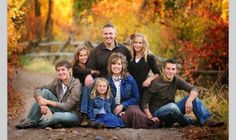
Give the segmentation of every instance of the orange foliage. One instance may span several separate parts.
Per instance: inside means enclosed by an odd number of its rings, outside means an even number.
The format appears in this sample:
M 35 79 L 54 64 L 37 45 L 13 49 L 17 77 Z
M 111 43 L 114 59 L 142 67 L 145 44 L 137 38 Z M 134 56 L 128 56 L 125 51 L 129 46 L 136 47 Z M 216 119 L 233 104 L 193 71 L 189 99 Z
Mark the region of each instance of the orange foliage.
M 184 75 L 191 78 L 190 79 L 193 83 L 195 79 L 192 79 L 192 72 L 199 69 L 210 70 L 223 70 L 228 67 L 228 19 L 222 17 L 227 17 L 228 13 L 224 12 L 229 10 L 219 1 L 218 2 L 214 1 L 210 1 L 211 7 L 205 0 L 201 3 L 195 4 L 196 8 L 191 9 L 189 13 L 196 16 L 196 15 L 203 18 L 201 22 L 202 22 L 204 27 L 206 28 L 202 28 L 202 32 L 199 27 L 193 26 L 192 28 L 195 32 L 199 32 L 202 36 L 199 40 L 195 40 L 196 38 L 184 39 L 178 40 L 179 47 L 178 51 L 180 52 L 178 56 L 181 60 L 184 70 Z M 227 3 L 227 0 L 224 0 L 224 4 Z M 222 7 L 218 7 L 218 4 Z
M 53 1 L 53 12 L 52 16 L 53 22 L 53 32 L 55 40 L 66 40 L 68 31 L 75 33 L 75 39 L 81 40 L 100 41 L 100 32 L 99 28 L 106 22 L 112 22 L 118 29 L 117 40 L 122 41 L 126 40 L 129 36 L 135 32 L 141 32 L 145 34 L 149 41 L 151 48 L 154 52 L 162 57 L 174 57 L 180 59 L 184 67 L 184 71 L 185 75 L 190 76 L 193 70 L 202 69 L 212 69 L 221 70 L 228 65 L 228 11 L 228 0 L 158 0 L 151 0 L 147 1 L 139 0 L 96 0 L 88 2 L 88 7 L 82 2 L 81 9 L 74 10 L 79 12 L 77 19 L 73 23 L 73 4 L 74 0 L 67 0 L 63 1 Z M 40 0 L 41 9 L 41 15 L 39 19 L 35 17 L 33 2 L 30 3 L 30 11 L 27 17 L 28 21 L 27 25 L 28 38 L 24 39 L 34 40 L 35 38 L 36 26 L 41 28 L 41 36 L 43 34 L 48 12 L 48 0 Z M 23 21 L 18 17 L 24 17 L 25 10 L 20 9 L 16 14 L 22 13 L 23 15 L 19 16 L 13 21 L 11 17 L 9 17 L 9 35 L 13 37 L 9 39 L 10 47 L 9 55 L 12 63 L 17 63 L 12 58 L 22 51 L 23 47 L 17 47 L 17 42 L 20 38 L 20 30 L 18 29 L 24 27 L 17 21 Z M 16 5 L 22 5 L 18 3 Z
M 24 0 L 8 0 L 8 118 L 9 120 L 16 116 L 20 114 L 23 108 L 22 107 L 22 99 L 20 95 L 14 90 L 11 81 L 12 79 L 15 66 L 18 66 L 19 56 L 19 54 L 23 51 L 24 47 L 19 45 L 18 46 L 18 42 L 21 38 L 21 34 L 24 27 L 22 26 L 24 21 L 24 17 L 28 9 L 24 7 Z
M 27 12 L 27 10 L 24 6 L 24 1 L 20 0 L 8 0 L 8 80 L 11 80 L 14 66 L 17 66 L 18 62 L 18 55 L 23 51 L 24 47 L 19 45 L 18 46 L 18 41 L 21 37 L 21 33 L 24 28 L 22 25 L 23 25 L 25 13 Z

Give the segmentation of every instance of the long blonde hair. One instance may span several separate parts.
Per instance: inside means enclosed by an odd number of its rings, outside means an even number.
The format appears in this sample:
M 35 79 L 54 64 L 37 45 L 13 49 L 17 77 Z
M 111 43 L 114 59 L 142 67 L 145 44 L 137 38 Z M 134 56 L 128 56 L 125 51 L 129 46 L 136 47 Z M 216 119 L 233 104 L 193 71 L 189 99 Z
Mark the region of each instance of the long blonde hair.
M 120 58 L 122 65 L 121 77 L 122 76 L 126 76 L 128 74 L 128 70 L 127 66 L 128 66 L 126 58 L 123 54 L 119 53 L 112 53 L 110 57 L 109 57 L 107 70 L 108 70 L 109 73 L 112 77 L 113 73 L 112 70 L 111 65 L 116 63 Z
M 90 96 L 91 98 L 92 99 L 93 99 L 99 95 L 99 93 L 97 89 L 98 89 L 98 83 L 101 82 L 105 82 L 107 85 L 107 90 L 104 97 L 106 98 L 104 99 L 108 99 L 112 96 L 111 93 L 109 82 L 104 78 L 102 77 L 100 77 L 96 79 L 95 86 L 94 86 Z
M 83 50 L 86 50 L 89 58 L 90 52 L 90 51 L 87 47 L 82 45 L 83 46 L 79 46 L 77 47 L 75 52 L 74 53 L 73 60 L 72 61 L 72 65 L 80 65 L 80 63 L 78 59 L 77 58 L 79 57 L 77 56 L 81 54 L 79 53 Z
M 149 44 L 145 35 L 140 33 L 136 33 L 132 35 L 130 47 L 131 55 L 131 61 L 135 59 L 136 58 L 134 58 L 136 54 L 134 53 L 136 53 L 133 46 L 134 44 L 134 42 L 137 37 L 141 37 L 142 39 L 143 46 L 142 47 L 142 55 L 144 58 L 145 62 L 147 62 L 147 55 L 150 54 L 151 54 L 151 52 L 149 48 Z

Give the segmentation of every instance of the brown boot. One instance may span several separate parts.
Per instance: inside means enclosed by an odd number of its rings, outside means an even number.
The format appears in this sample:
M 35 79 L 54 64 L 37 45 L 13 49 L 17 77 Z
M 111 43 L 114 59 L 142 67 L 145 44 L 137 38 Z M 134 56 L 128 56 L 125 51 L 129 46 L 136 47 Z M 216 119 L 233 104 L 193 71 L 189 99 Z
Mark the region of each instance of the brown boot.
M 215 120 L 212 118 L 210 118 L 210 119 L 206 121 L 203 125 L 203 126 L 212 127 L 220 127 L 224 125 L 224 122 L 219 122 Z

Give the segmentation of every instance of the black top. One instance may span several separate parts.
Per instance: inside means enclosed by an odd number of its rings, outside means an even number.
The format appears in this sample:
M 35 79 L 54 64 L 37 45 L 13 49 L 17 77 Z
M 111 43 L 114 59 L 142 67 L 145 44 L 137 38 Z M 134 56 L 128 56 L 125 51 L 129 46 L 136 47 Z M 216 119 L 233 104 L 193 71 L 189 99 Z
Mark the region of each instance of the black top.
M 173 80 L 169 82 L 164 80 L 163 76 L 159 76 L 159 77 L 152 81 L 151 85 L 150 86 L 147 90 L 144 91 L 143 97 L 141 101 L 141 104 L 142 108 L 149 108 L 151 112 L 152 113 L 161 107 L 169 103 L 173 103 L 175 102 L 175 98 L 176 92 L 179 88 L 179 90 L 185 90 L 183 91 L 189 92 L 192 90 L 197 90 L 196 88 L 188 83 L 184 80 L 180 78 L 175 76 Z
M 160 76 L 160 72 L 154 56 L 149 54 L 148 56 L 147 54 L 147 61 L 146 63 L 144 57 L 143 57 L 136 63 L 134 58 L 131 62 L 130 61 L 129 68 L 128 66 L 130 74 L 134 77 L 138 85 L 139 91 L 140 93 L 140 97 L 141 99 L 144 89 L 142 86 L 142 84 L 146 79 L 147 78 L 150 71 L 150 70 L 155 74 L 159 74 Z
M 89 57 L 87 65 L 89 69 L 90 68 L 91 69 L 100 71 L 100 76 L 104 77 L 108 76 L 108 74 L 107 69 L 109 56 L 114 52 L 119 52 L 126 56 L 127 62 L 129 62 L 131 58 L 131 55 L 127 47 L 122 44 L 118 43 L 115 42 L 115 48 L 114 48 L 111 50 L 107 49 L 104 43 L 99 44 L 96 48 L 93 49 L 90 56 Z
M 79 65 L 73 65 L 72 70 L 73 68 L 73 77 L 78 78 L 83 85 L 84 85 L 84 82 L 87 75 L 91 73 L 91 69 L 87 68 L 84 68 Z

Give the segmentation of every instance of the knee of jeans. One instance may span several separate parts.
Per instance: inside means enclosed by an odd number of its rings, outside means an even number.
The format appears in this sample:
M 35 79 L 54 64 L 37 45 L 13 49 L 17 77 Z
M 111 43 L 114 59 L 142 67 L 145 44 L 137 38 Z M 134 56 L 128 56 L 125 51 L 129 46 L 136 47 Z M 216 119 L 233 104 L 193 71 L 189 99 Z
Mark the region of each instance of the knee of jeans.
M 41 94 L 42 92 L 42 96 L 45 98 L 49 96 L 50 93 L 51 95 L 51 91 L 45 88 L 43 90 L 42 88 Z
M 201 101 L 197 96 L 193 101 L 193 105 L 196 104 L 202 103 L 201 102 Z
M 171 103 L 170 102 L 169 107 L 170 112 L 176 114 L 174 113 L 179 113 L 180 111 L 178 107 L 175 103 Z
M 60 121 L 65 120 L 72 120 L 76 119 L 76 115 L 75 117 L 72 113 L 68 112 L 55 112 L 53 115 L 54 118 Z

